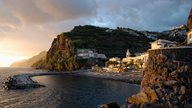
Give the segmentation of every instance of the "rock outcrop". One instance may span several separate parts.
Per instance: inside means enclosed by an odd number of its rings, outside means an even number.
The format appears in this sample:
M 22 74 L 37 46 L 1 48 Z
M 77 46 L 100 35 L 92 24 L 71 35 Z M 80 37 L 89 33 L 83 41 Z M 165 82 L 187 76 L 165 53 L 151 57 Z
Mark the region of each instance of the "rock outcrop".
M 120 108 L 120 107 L 117 103 L 113 102 L 113 103 L 104 104 L 98 107 L 101 108 Z
M 192 8 L 188 17 L 187 26 L 188 30 L 191 30 L 192 28 Z
M 9 90 L 24 89 L 33 88 L 46 87 L 43 85 L 41 85 L 34 81 L 29 77 L 31 76 L 26 74 L 23 74 L 19 75 L 15 75 L 13 76 L 8 78 L 7 81 L 6 80 L 3 84 L 4 89 Z
M 46 62 L 47 60 L 47 68 L 50 70 L 63 71 L 67 70 L 65 71 L 70 71 L 74 70 L 78 68 L 78 66 L 75 59 L 74 50 L 71 44 L 71 40 L 65 36 L 64 37 L 64 33 L 59 35 L 58 34 L 57 39 L 56 37 L 52 43 L 52 46 L 51 47 L 47 53 Z
M 149 108 L 147 107 L 154 108 L 158 107 L 167 108 L 173 108 L 178 107 L 185 108 L 192 107 L 192 93 L 191 95 L 192 89 L 192 48 L 171 48 L 169 49 L 165 49 L 149 50 L 149 59 L 147 67 L 145 69 L 143 75 L 144 73 L 143 79 L 141 84 L 140 93 L 139 93 L 128 98 L 128 103 L 130 103 L 129 107 L 133 108 L 130 106 L 136 106 L 136 108 Z

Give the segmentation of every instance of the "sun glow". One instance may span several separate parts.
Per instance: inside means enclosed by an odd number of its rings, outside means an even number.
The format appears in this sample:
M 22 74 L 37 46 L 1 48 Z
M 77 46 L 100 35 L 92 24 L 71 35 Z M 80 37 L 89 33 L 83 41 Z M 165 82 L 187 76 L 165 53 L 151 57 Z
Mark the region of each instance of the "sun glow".
M 15 48 L 15 47 L 18 45 L 13 42 L 15 41 L 6 41 L 4 40 L 3 42 L 3 39 L 0 43 L 0 67 L 9 67 L 13 62 L 25 59 L 29 57 L 29 55 L 24 53 L 24 52 L 20 50 Z M 14 43 L 12 44 L 10 44 L 10 43 Z M 8 43 L 9 43 L 8 45 L 7 43 Z
M 22 56 L 16 55 L 10 55 L 0 54 L 0 67 L 9 67 L 13 62 L 25 59 L 27 58 Z

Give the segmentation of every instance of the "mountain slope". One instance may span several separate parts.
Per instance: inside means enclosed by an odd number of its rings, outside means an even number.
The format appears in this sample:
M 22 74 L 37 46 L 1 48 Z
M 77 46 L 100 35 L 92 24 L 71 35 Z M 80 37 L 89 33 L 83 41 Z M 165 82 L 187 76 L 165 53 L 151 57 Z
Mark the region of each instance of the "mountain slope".
M 98 53 L 102 53 L 106 54 L 107 57 L 113 57 L 115 56 L 120 57 L 124 57 L 125 55 L 126 50 L 129 48 L 131 52 L 142 52 L 146 51 L 149 47 L 149 42 L 153 41 L 152 40 L 148 38 L 143 34 L 135 30 L 129 29 L 119 28 L 109 31 L 111 32 L 106 31 L 110 29 L 106 28 L 104 28 L 87 25 L 83 26 L 78 26 L 74 27 L 74 29 L 69 32 L 67 32 L 63 34 L 71 40 L 71 44 L 77 49 L 77 48 L 84 49 L 95 49 Z
M 82 68 L 83 64 L 81 63 L 86 63 L 86 61 L 82 62 L 80 62 L 75 58 L 77 49 L 91 49 L 99 53 L 105 54 L 108 58 L 113 57 L 125 57 L 125 53 L 128 48 L 132 53 L 139 52 L 143 52 L 147 51 L 150 47 L 150 42 L 151 42 L 159 38 L 166 39 L 173 41 L 176 41 L 182 44 L 186 38 L 186 29 L 185 25 L 181 26 L 182 27 L 177 27 L 171 30 L 163 32 L 159 32 L 139 31 L 127 28 L 122 28 L 118 27 L 117 29 L 112 29 L 93 26 L 89 25 L 84 25 L 86 26 L 75 26 L 70 32 L 66 32 L 62 33 L 56 37 L 52 43 L 52 45 L 47 54 L 46 61 L 46 68 L 53 70 L 61 71 L 66 70 L 64 71 L 79 69 L 77 68 Z
M 32 57 L 26 60 L 18 61 L 11 64 L 10 67 L 32 67 L 33 64 L 41 60 L 45 60 L 47 52 L 45 51 L 40 52 L 39 54 Z

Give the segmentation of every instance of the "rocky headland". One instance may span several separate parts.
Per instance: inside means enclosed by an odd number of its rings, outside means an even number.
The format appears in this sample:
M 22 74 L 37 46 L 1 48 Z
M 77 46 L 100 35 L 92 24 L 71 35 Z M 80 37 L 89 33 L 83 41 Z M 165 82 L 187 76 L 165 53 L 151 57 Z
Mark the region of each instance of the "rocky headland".
M 73 46 L 71 44 L 71 40 L 67 37 L 63 35 L 65 34 L 62 34 L 57 36 L 52 43 L 51 48 L 48 50 L 46 58 L 46 68 L 50 70 L 63 71 L 70 71 L 75 70 L 79 67 L 78 66 L 77 62 L 75 58 Z

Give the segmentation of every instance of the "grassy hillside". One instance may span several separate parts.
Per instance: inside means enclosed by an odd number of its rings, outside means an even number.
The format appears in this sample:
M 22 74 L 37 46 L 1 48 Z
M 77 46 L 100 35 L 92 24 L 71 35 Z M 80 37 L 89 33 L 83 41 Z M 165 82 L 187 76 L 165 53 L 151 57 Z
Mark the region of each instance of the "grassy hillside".
M 137 36 L 129 32 L 119 29 L 112 30 L 112 32 L 107 32 L 105 31 L 109 28 L 104 28 L 87 25 L 85 26 L 77 26 L 72 30 L 63 34 L 72 40 L 72 45 L 76 48 L 85 48 L 94 49 L 98 51 L 99 53 L 103 53 L 105 54 L 109 57 L 113 57 L 115 56 L 120 57 L 124 57 L 127 49 L 130 49 L 131 52 L 142 52 L 146 51 L 149 47 L 149 42 L 153 41 L 152 40 L 146 37 L 146 36 L 139 32 L 135 31 L 136 32 L 140 35 L 138 36 Z

